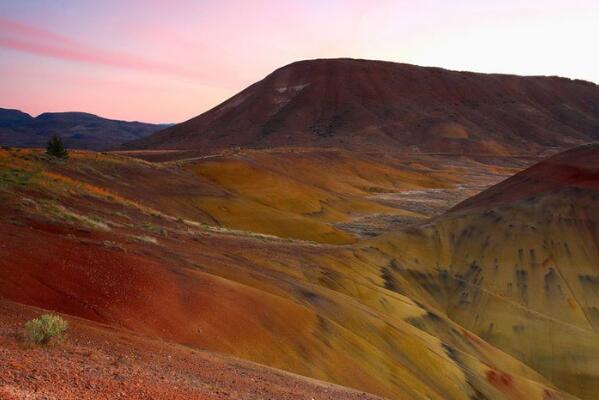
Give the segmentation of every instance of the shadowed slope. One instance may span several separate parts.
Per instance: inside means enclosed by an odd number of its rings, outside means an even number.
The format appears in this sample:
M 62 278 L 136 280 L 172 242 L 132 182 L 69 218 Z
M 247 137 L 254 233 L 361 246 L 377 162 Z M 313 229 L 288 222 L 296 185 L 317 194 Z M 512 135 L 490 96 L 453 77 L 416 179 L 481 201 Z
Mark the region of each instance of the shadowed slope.
M 599 91 L 594 83 L 555 77 L 524 77 L 507 75 L 460 72 L 388 62 L 345 59 L 324 59 L 297 62 L 279 69 L 220 105 L 197 117 L 148 137 L 128 144 L 128 149 L 175 149 L 205 153 L 238 146 L 265 148 L 281 146 L 331 146 L 359 150 L 368 149 L 475 154 L 517 154 L 543 151 L 554 148 L 565 148 L 599 139 Z

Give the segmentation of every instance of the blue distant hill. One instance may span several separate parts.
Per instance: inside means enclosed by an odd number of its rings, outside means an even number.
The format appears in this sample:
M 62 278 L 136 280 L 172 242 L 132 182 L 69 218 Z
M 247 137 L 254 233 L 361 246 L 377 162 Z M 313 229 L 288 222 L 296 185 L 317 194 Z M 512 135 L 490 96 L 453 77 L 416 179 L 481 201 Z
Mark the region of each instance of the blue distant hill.
M 35 117 L 18 110 L 0 108 L 0 145 L 16 147 L 44 147 L 49 139 L 53 136 L 60 136 L 69 148 L 97 150 L 104 150 L 113 148 L 126 142 L 142 138 L 172 125 L 173 124 L 153 124 L 134 121 L 133 122 L 107 119 L 89 113 L 77 112 L 44 113 Z

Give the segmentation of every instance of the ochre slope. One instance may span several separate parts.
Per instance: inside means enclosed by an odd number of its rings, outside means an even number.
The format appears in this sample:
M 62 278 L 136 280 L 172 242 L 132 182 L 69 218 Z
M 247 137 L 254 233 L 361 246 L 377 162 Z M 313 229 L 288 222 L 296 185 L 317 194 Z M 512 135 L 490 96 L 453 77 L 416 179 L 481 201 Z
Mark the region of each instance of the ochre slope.
M 241 147 L 268 148 L 282 146 L 301 146 L 336 147 L 363 151 L 367 149 L 465 154 L 506 154 L 539 153 L 556 148 L 562 149 L 599 139 L 599 91 L 594 83 L 555 77 L 524 77 L 508 75 L 461 72 L 380 61 L 344 59 L 323 59 L 296 62 L 279 69 L 216 107 L 192 119 L 126 145 L 127 149 L 173 149 L 210 154 L 220 150 Z
M 506 167 L 487 166 L 471 161 L 456 161 L 457 167 L 438 167 L 453 161 L 432 158 L 398 160 L 388 156 L 361 154 L 338 150 L 302 149 L 278 149 L 266 151 L 242 151 L 235 154 L 158 164 L 150 163 L 119 156 L 108 156 L 95 153 L 74 152 L 68 163 L 50 165 L 48 170 L 59 175 L 90 184 L 174 216 L 215 226 L 267 234 L 285 238 L 340 244 L 353 242 L 357 239 L 351 234 L 334 226 L 368 215 L 384 215 L 408 218 L 423 218 L 426 214 L 393 206 L 376 199 L 378 193 L 394 193 L 400 191 L 450 188 L 468 180 L 476 180 L 478 176 L 466 177 L 472 171 L 488 174 L 492 183 L 513 171 L 514 163 L 508 162 Z
M 553 157 L 460 204 L 451 212 L 422 225 L 376 238 L 362 249 L 373 257 L 387 259 L 397 267 L 390 273 L 397 281 L 397 290 L 410 292 L 418 287 L 421 301 L 435 305 L 454 321 L 538 371 L 562 389 L 586 399 L 594 399 L 599 388 L 599 367 L 595 361 L 599 355 L 599 292 L 597 288 L 599 272 L 599 166 L 599 145 L 588 145 Z
M 302 181 L 277 170 L 280 159 L 294 157 L 283 154 L 271 160 L 272 166 L 259 164 L 250 157 L 221 158 L 193 161 L 181 164 L 158 165 L 117 157 L 104 157 L 100 159 L 91 153 L 75 153 L 67 165 L 56 165 L 50 168 L 60 175 L 87 182 L 178 217 L 191 219 L 210 225 L 274 235 L 286 238 L 335 243 L 349 243 L 355 241 L 351 235 L 333 227 L 332 223 L 346 220 L 364 213 L 399 214 L 403 212 L 366 199 L 367 190 L 347 194 L 318 186 L 309 179 Z M 348 179 L 358 180 L 359 176 L 353 170 L 347 170 Z M 423 184 L 442 184 L 422 176 Z M 372 169 L 377 167 L 376 162 L 366 161 Z M 398 183 L 397 177 L 389 185 Z M 269 190 L 269 185 L 278 185 Z

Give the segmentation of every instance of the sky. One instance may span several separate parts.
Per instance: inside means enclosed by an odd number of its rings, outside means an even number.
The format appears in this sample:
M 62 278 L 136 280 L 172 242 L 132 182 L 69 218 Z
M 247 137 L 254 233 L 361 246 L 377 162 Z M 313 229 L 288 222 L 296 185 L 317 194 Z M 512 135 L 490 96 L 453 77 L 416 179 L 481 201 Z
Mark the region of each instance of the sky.
M 85 111 L 111 118 L 152 122 L 181 122 L 208 110 L 281 66 L 303 59 L 344 57 L 384 60 L 470 71 L 530 75 L 557 75 L 599 82 L 599 53 L 596 48 L 599 35 L 599 0 L 426 0 L 414 1 L 392 0 L 255 0 L 0 0 L 0 107 L 20 109 L 33 115 L 48 111 Z

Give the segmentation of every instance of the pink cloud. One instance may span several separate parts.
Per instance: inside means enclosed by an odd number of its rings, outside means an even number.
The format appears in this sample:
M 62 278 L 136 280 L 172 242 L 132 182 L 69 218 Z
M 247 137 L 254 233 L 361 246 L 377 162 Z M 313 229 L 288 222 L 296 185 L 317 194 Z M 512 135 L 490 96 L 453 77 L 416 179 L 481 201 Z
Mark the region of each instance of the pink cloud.
M 95 64 L 119 68 L 131 69 L 144 72 L 173 75 L 185 78 L 200 79 L 206 79 L 206 76 L 196 71 L 171 64 L 157 61 L 130 54 L 92 47 L 46 30 L 4 18 L 0 17 L 0 46 L 11 49 L 52 58 Z
M 48 40 L 65 45 L 74 45 L 73 41 L 67 38 L 42 29 L 0 16 L 0 34 L 25 38 L 32 40 Z

